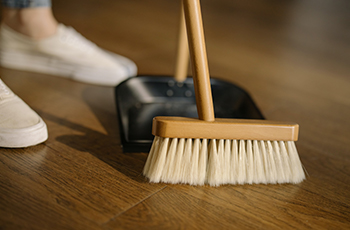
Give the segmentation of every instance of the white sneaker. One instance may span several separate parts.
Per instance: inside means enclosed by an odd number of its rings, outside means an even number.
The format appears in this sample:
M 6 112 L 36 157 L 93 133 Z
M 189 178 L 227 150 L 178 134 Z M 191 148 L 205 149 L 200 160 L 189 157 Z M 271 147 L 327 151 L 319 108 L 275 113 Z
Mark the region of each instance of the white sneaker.
M 10 90 L 0 79 L 0 147 L 15 148 L 19 148 L 31 146 L 44 142 L 48 138 L 48 134 L 46 125 L 42 119 L 23 101 Z
M 57 33 L 50 37 L 37 41 L 15 31 L 3 23 L 0 30 L 0 65 L 7 68 L 46 73 L 70 78 L 77 81 L 99 85 L 112 86 L 116 86 L 122 81 L 137 74 L 137 68 L 134 62 L 122 56 L 103 50 L 93 43 L 82 36 L 72 28 L 59 24 L 57 29 Z

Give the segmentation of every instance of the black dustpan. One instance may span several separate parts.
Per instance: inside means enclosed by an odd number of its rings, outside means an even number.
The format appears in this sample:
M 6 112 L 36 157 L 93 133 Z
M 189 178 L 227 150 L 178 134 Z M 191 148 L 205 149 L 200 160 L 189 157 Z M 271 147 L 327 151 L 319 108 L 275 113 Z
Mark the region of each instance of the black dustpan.
M 149 152 L 153 140 L 152 131 L 152 119 L 156 116 L 169 116 L 192 117 L 197 117 L 197 111 L 193 83 L 192 78 L 187 78 L 184 82 L 180 83 L 176 82 L 173 77 L 167 76 L 138 76 L 130 79 L 123 82 L 115 88 L 115 94 L 117 106 L 123 152 Z M 215 113 L 215 117 L 221 118 L 265 119 L 247 92 L 241 88 L 231 83 L 216 79 L 211 79 L 212 93 Z

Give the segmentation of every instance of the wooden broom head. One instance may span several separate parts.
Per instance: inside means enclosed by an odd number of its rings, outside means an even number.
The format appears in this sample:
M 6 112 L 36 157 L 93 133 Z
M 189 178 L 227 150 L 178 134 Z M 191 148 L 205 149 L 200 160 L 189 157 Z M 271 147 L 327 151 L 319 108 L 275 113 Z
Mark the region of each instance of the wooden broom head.
M 160 116 L 153 119 L 152 134 L 156 136 L 172 138 L 213 139 L 261 140 L 266 141 L 271 141 L 275 140 L 280 141 L 297 141 L 298 139 L 299 125 L 295 123 L 287 122 L 263 120 L 239 119 L 226 119 L 216 118 L 215 121 L 203 121 L 195 118 L 177 117 L 164 117 Z

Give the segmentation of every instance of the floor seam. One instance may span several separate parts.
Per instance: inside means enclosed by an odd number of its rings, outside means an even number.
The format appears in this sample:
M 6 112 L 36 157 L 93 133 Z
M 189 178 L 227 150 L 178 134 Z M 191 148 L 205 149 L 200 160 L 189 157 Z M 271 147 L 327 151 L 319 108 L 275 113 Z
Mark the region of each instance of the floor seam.
M 169 186 L 164 186 L 164 187 L 151 194 L 138 202 L 133 205 L 125 210 L 117 214 L 110 219 L 104 223 L 101 224 L 101 226 L 104 226 L 110 222 L 114 220 L 125 213 L 138 205 L 147 200 L 156 194 L 168 187 Z

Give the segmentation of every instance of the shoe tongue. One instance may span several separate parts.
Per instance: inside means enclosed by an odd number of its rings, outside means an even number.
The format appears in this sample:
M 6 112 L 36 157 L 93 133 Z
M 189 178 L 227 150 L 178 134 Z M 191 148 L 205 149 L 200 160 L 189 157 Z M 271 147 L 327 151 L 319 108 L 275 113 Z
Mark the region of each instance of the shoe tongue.
M 13 96 L 15 94 L 9 89 L 11 88 L 9 88 L 3 83 L 1 79 L 0 80 L 0 100 L 5 98 Z

